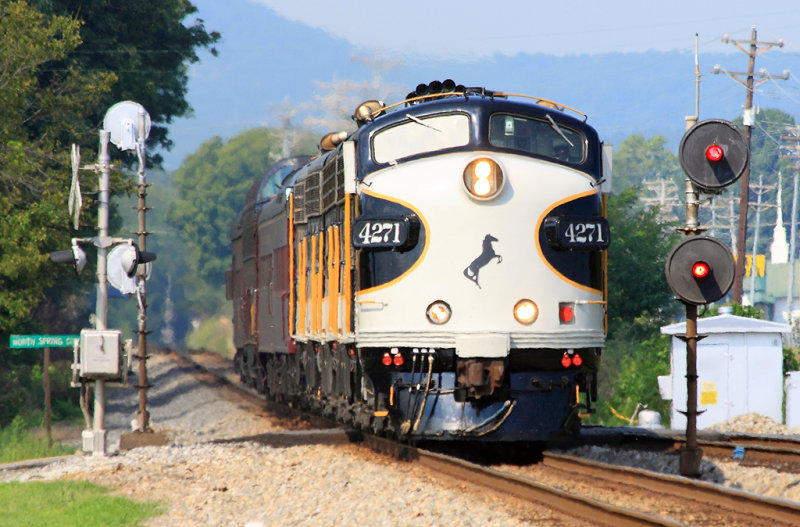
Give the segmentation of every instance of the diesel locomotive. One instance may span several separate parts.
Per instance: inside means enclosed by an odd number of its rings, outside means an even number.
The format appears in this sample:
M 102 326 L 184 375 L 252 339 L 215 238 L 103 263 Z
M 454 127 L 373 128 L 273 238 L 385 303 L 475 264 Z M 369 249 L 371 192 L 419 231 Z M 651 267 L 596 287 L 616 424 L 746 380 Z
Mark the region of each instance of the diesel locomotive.
M 456 85 L 451 81 L 422 84 L 397 105 L 367 100 L 352 115 L 358 130 L 327 134 L 318 157 L 292 157 L 278 162 L 253 184 L 231 229 L 232 267 L 227 274 L 227 296 L 233 303 L 235 363 L 242 380 L 273 398 L 320 411 L 354 426 L 406 440 L 544 441 L 567 437 L 579 430 L 581 417 L 591 413 L 597 392 L 597 374 L 605 337 L 606 311 L 605 253 L 609 245 L 609 227 L 605 215 L 605 196 L 610 188 L 610 151 L 581 112 L 554 101 Z

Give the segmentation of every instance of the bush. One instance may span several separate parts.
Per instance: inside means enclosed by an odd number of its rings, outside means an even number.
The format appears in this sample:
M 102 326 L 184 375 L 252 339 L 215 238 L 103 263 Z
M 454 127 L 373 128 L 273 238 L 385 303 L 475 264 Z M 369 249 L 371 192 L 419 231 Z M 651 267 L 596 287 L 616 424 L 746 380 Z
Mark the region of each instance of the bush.
M 7 427 L 0 430 L 0 463 L 8 463 L 22 460 L 73 454 L 76 448 L 57 444 L 49 445 L 47 439 L 35 440 L 31 431 L 26 425 L 25 420 L 22 416 L 16 416 Z

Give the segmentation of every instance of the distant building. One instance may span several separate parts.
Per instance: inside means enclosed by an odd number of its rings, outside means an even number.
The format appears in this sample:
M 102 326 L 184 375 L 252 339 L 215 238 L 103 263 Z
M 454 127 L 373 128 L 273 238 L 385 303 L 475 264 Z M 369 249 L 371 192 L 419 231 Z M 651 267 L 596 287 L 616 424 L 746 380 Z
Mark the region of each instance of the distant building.
M 794 261 L 792 296 L 793 300 L 790 318 L 787 298 L 789 273 L 790 267 L 789 263 L 766 263 L 763 277 L 756 276 L 753 298 L 751 304 L 764 311 L 766 320 L 791 324 L 800 318 L 800 310 L 798 306 L 798 296 L 800 292 L 798 285 L 798 278 L 800 278 L 800 261 Z M 748 285 L 748 279 L 746 276 L 744 290 L 749 292 Z

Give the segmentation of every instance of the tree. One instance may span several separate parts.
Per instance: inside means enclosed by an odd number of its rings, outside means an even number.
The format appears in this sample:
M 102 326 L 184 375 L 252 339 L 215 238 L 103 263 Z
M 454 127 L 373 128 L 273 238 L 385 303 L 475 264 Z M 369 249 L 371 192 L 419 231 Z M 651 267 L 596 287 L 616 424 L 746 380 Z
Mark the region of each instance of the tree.
M 23 1 L 0 3 L 0 210 L 4 211 L 0 218 L 0 318 L 0 334 L 31 324 L 30 314 L 44 296 L 44 291 L 55 281 L 57 273 L 47 259 L 47 253 L 60 245 L 69 244 L 68 223 L 66 208 L 68 180 L 56 176 L 68 173 L 68 152 L 59 139 L 68 135 L 83 136 L 90 131 L 85 125 L 85 112 L 97 110 L 97 101 L 107 93 L 116 77 L 108 72 L 84 72 L 73 62 L 68 60 L 68 54 L 80 45 L 79 23 L 67 17 L 41 15 Z M 55 61 L 64 62 L 64 70 L 50 73 L 49 67 Z
M 659 327 L 667 322 L 681 307 L 673 298 L 664 275 L 664 266 L 667 256 L 678 240 L 678 235 L 658 219 L 658 208 L 644 210 L 633 187 L 608 197 L 608 217 L 611 230 L 611 244 L 608 250 L 608 297 L 609 331 L 599 373 L 599 399 L 612 405 L 625 415 L 632 415 L 638 402 L 644 403 L 653 409 L 662 409 L 663 403 L 657 393 L 656 377 L 669 372 L 668 346 L 659 335 Z M 612 419 L 610 409 L 601 402 L 596 419 L 602 422 L 619 424 L 618 420 Z
M 612 417 L 614 411 L 627 417 L 632 416 L 637 409 L 637 405 L 641 404 L 648 409 L 658 411 L 664 420 L 669 418 L 670 402 L 661 398 L 658 386 L 657 376 L 670 374 L 670 338 L 655 331 L 647 339 L 641 340 L 614 339 L 607 344 L 604 360 L 611 358 L 615 364 L 613 380 L 608 384 L 601 383 L 601 399 L 607 401 L 607 405 L 601 405 L 598 409 L 597 419 L 608 424 L 623 424 L 616 416 Z
M 196 152 L 186 157 L 174 176 L 173 182 L 179 193 L 179 198 L 174 201 L 168 215 L 169 224 L 181 234 L 188 248 L 187 261 L 191 271 L 181 277 L 190 310 L 207 315 L 215 314 L 224 301 L 224 272 L 231 267 L 230 234 L 232 223 L 241 209 L 247 189 L 282 155 L 283 131 L 270 128 L 257 128 L 242 133 L 225 142 L 219 137 L 212 138 L 203 143 Z M 309 133 L 300 134 L 295 150 L 304 153 L 310 151 Z
M 220 39 L 220 33 L 206 30 L 202 19 L 197 18 L 185 25 L 187 18 L 197 13 L 197 9 L 189 0 L 161 0 L 157 2 L 116 2 L 109 0 L 33 0 L 34 5 L 45 13 L 64 15 L 82 21 L 82 45 L 71 52 L 69 58 L 85 71 L 100 72 L 114 72 L 119 81 L 97 101 L 99 110 L 87 115 L 86 119 L 94 126 L 101 122 L 107 108 L 117 102 L 130 99 L 140 103 L 146 108 L 153 122 L 148 141 L 169 150 L 173 142 L 168 137 L 168 125 L 173 118 L 190 115 L 191 109 L 186 99 L 189 65 L 198 61 L 197 49 L 209 47 L 212 54 L 217 55 L 213 45 Z M 156 153 L 152 160 L 159 164 L 162 157 Z
M 786 127 L 795 123 L 792 116 L 778 109 L 766 108 L 758 112 L 751 136 L 750 183 L 750 210 L 748 224 L 748 238 L 745 249 L 748 254 L 752 252 L 752 241 L 755 230 L 755 216 L 754 209 L 757 197 L 759 176 L 763 176 L 763 184 L 769 189 L 762 189 L 762 203 L 774 205 L 777 201 L 778 172 L 783 172 L 782 191 L 783 219 L 788 220 L 791 216 L 792 192 L 790 161 L 786 158 L 781 159 L 781 146 L 786 146 L 780 137 L 787 134 Z M 772 241 L 773 228 L 776 221 L 777 213 L 775 208 L 766 206 L 761 211 L 758 254 L 769 254 L 769 248 Z M 740 195 L 740 185 L 738 181 L 732 187 L 736 195 Z M 743 125 L 743 121 L 740 116 L 734 122 L 740 129 Z
M 608 216 L 611 232 L 611 244 L 608 250 L 609 332 L 611 336 L 622 326 L 635 326 L 645 331 L 667 321 L 675 311 L 677 303 L 672 301 L 672 294 L 666 282 L 664 271 L 666 257 L 678 240 L 678 233 L 670 231 L 668 226 L 658 220 L 658 209 L 643 210 L 632 187 L 617 195 L 609 196 Z
M 54 327 L 46 327 L 48 320 L 34 315 L 41 309 L 46 293 L 59 301 L 75 294 L 70 284 L 55 291 L 49 288 L 58 280 L 75 285 L 74 273 L 64 268 L 55 268 L 47 259 L 48 251 L 69 246 L 68 218 L 66 208 L 69 167 L 68 152 L 61 139 L 69 136 L 84 137 L 91 132 L 85 118 L 86 112 L 98 111 L 97 102 L 107 93 L 116 77 L 109 72 L 85 72 L 67 56 L 80 45 L 79 23 L 69 17 L 47 16 L 36 11 L 23 1 L 0 3 L 0 212 L 0 334 L 37 332 Z M 34 398 L 32 392 L 41 386 L 32 384 L 30 374 L 36 370 L 37 354 L 7 351 L 8 340 L 0 340 L 0 427 L 6 423 Z M 60 311 L 57 320 L 68 318 L 70 314 Z M 55 62 L 62 65 L 54 72 Z
M 645 180 L 666 179 L 680 183 L 683 177 L 677 155 L 666 147 L 666 139 L 662 136 L 656 136 L 646 140 L 641 134 L 632 134 L 623 141 L 614 156 L 614 174 L 612 184 L 615 193 L 619 193 L 629 188 L 640 187 Z

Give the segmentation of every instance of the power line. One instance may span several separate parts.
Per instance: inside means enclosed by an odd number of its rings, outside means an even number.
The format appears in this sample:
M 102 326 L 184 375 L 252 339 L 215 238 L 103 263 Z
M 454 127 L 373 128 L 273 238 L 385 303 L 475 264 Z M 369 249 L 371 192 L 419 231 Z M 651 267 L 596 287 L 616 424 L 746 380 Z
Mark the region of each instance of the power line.
M 716 74 L 724 73 L 744 86 L 746 90 L 746 100 L 743 118 L 745 139 L 749 150 L 751 142 L 752 128 L 754 121 L 753 96 L 754 88 L 771 79 L 781 79 L 785 80 L 789 78 L 789 73 L 786 69 L 782 75 L 770 75 L 765 69 L 755 73 L 755 61 L 756 57 L 774 47 L 784 47 L 782 38 L 775 42 L 758 41 L 756 27 L 752 26 L 750 40 L 732 39 L 725 35 L 721 42 L 733 44 L 739 49 L 748 55 L 748 68 L 746 72 L 727 71 L 719 65 L 715 65 L 711 72 Z M 749 196 L 749 177 L 750 173 L 748 164 L 741 177 L 741 186 L 739 206 L 739 224 L 737 238 L 737 256 L 735 266 L 735 277 L 733 285 L 733 301 L 740 304 L 742 300 L 744 268 L 744 263 L 746 250 L 745 245 Z

